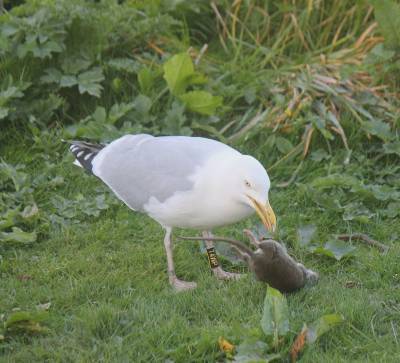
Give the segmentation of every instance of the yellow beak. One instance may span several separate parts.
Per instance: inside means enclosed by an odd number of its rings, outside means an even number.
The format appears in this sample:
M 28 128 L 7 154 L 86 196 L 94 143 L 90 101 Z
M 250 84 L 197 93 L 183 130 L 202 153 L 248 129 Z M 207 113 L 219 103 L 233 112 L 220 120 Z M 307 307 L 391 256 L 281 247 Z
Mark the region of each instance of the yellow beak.
M 267 229 L 269 231 L 274 232 L 276 227 L 276 218 L 275 214 L 268 201 L 265 206 L 253 198 L 249 197 L 252 203 L 255 210 L 259 216 L 262 222 Z

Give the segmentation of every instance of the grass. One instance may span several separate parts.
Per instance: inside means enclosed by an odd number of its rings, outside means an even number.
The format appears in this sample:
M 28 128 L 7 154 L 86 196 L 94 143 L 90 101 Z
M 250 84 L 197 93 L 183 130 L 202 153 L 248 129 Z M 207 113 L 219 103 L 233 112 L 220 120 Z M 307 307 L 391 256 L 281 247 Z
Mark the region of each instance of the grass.
M 198 287 L 195 291 L 177 294 L 172 291 L 167 280 L 165 255 L 162 241 L 163 233 L 160 227 L 146 216 L 131 212 L 124 205 L 116 204 L 96 218 L 88 218 L 82 223 L 63 228 L 51 228 L 46 236 L 28 248 L 10 246 L 1 249 L 0 271 L 1 277 L 0 307 L 2 313 L 9 314 L 15 308 L 35 312 L 37 305 L 51 302 L 48 325 L 50 333 L 33 337 L 17 336 L 0 344 L 0 362 L 41 362 L 45 361 L 76 362 L 142 362 L 171 360 L 177 362 L 208 362 L 222 360 L 223 356 L 217 345 L 218 336 L 224 336 L 235 344 L 250 336 L 261 336 L 259 324 L 266 287 L 248 275 L 237 282 L 219 282 L 211 276 L 205 256 L 200 253 L 196 243 L 179 242 L 175 250 L 176 271 L 181 278 L 198 281 Z M 299 187 L 295 185 L 285 189 L 272 188 L 271 201 L 279 217 L 280 234 L 288 244 L 290 252 L 322 276 L 318 285 L 287 296 L 293 337 L 299 332 L 304 322 L 311 322 L 326 313 L 340 313 L 346 318 L 345 324 L 329 333 L 306 351 L 302 358 L 303 362 L 396 362 L 400 360 L 398 329 L 400 321 L 398 258 L 400 249 L 396 239 L 400 232 L 399 222 L 395 220 L 372 220 L 367 225 L 347 224 L 337 216 L 316 210 Z M 294 242 L 298 226 L 312 222 L 318 226 L 318 238 L 323 241 L 330 234 L 340 232 L 363 231 L 392 247 L 385 257 L 375 250 L 356 243 L 357 251 L 353 259 L 337 262 L 326 257 L 309 255 Z M 78 190 L 89 197 L 100 182 L 61 160 L 56 172 L 67 181 L 56 193 L 68 197 Z M 30 148 L 15 150 L 11 146 L 2 148 L 5 159 L 16 163 L 29 158 Z M 238 225 L 222 229 L 219 233 L 239 236 L 242 228 L 252 226 L 256 221 L 255 217 Z M 36 162 L 32 173 L 39 175 L 47 172 L 44 162 Z M 322 171 L 306 163 L 306 170 L 313 169 L 312 176 Z M 52 198 L 51 194 L 41 196 L 40 205 Z M 245 270 L 223 262 L 228 269 Z M 351 282 L 356 283 L 353 288 L 346 287 Z M 272 175 L 272 180 L 279 178 L 279 174 Z M 31 278 L 21 281 L 21 275 Z

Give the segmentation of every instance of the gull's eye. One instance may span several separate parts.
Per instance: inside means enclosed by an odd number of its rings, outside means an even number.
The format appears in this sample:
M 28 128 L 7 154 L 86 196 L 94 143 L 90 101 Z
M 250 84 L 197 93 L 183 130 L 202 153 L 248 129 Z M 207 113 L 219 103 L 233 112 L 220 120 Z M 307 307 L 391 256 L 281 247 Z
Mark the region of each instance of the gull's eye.
M 245 185 L 248 187 L 251 187 L 250 181 L 249 183 L 246 179 L 245 181 Z

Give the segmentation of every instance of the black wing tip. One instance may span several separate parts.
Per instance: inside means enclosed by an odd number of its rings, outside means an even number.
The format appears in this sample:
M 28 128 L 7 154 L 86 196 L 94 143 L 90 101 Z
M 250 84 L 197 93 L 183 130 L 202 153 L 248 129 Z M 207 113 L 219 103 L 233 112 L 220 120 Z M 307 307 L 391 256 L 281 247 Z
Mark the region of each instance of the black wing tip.
M 66 142 L 70 144 L 69 148 L 72 153 L 81 166 L 86 170 L 91 173 L 93 167 L 92 163 L 94 159 L 98 153 L 105 145 L 101 144 L 96 144 L 84 141 L 66 140 Z

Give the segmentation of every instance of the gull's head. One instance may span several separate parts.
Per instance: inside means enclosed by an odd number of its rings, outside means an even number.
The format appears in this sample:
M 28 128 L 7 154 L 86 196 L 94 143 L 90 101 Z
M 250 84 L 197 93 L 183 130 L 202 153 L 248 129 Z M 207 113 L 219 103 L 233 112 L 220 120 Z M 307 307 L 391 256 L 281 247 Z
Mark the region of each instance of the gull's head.
M 254 209 L 267 229 L 268 230 L 273 232 L 276 227 L 276 217 L 270 205 L 268 197 L 270 186 L 270 179 L 265 169 L 257 159 L 247 155 L 242 155 L 240 163 L 237 164 L 237 168 L 235 172 L 235 177 L 237 196 L 241 202 L 249 206 Z

